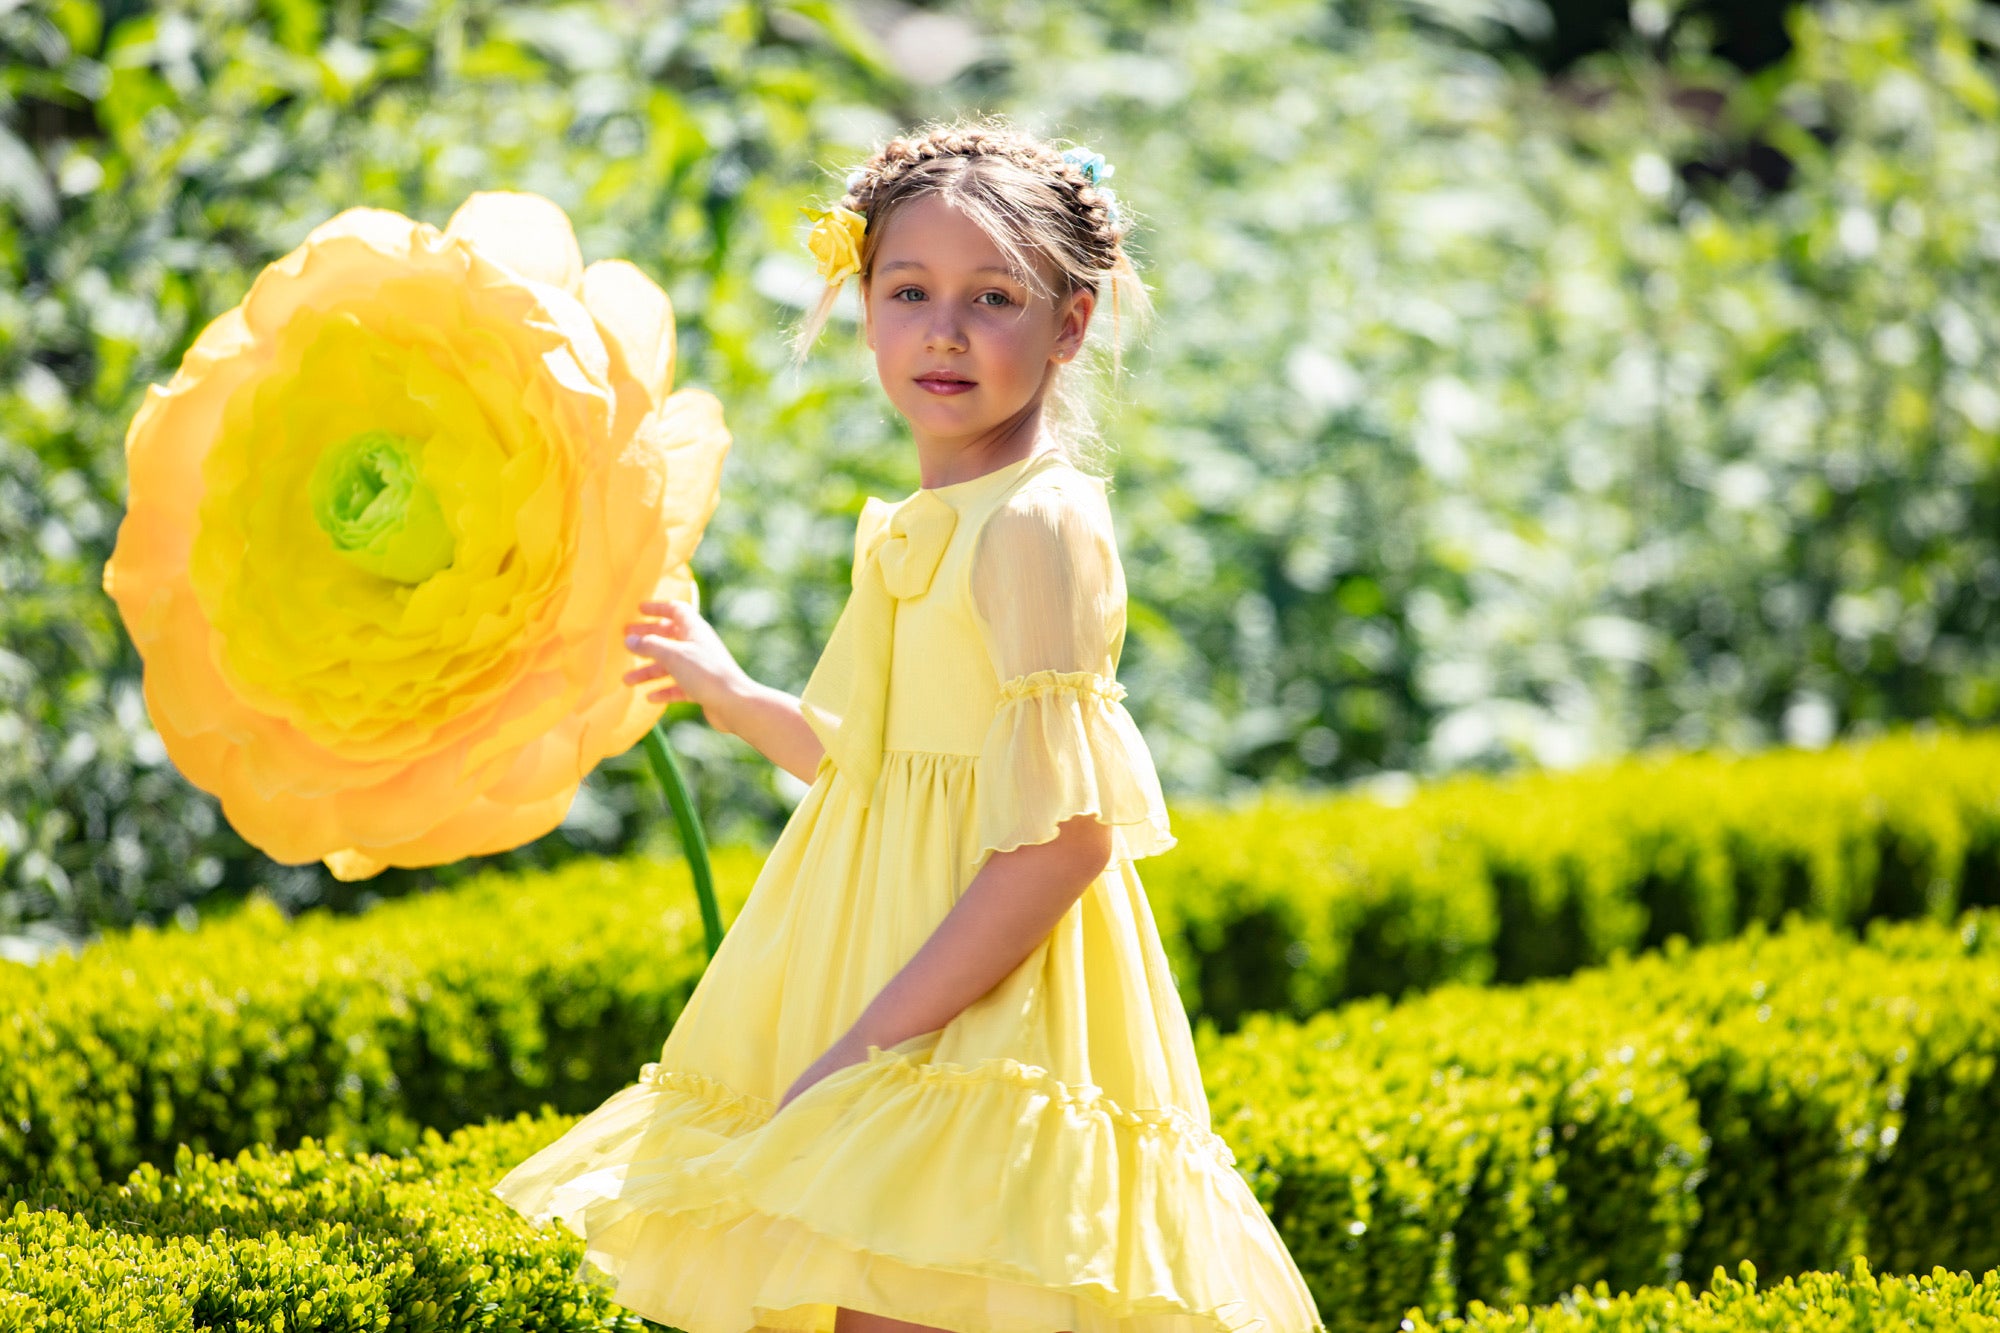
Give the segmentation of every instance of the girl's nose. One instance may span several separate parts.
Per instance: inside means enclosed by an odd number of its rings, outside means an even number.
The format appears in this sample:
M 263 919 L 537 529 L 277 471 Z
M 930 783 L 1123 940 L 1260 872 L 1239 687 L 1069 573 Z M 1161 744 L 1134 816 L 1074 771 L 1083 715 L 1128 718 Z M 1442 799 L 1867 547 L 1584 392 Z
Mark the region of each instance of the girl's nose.
M 936 309 L 927 331 L 926 349 L 933 350 L 945 347 L 964 348 L 964 339 L 960 323 L 944 309 L 945 303 L 939 302 L 934 304 Z

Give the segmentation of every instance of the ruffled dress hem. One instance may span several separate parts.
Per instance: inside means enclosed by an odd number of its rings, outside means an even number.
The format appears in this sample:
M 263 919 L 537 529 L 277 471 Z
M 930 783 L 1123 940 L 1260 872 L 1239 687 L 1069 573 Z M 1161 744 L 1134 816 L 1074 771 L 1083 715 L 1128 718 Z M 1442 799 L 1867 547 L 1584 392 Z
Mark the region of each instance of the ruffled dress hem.
M 1179 1108 L 1136 1110 L 1007 1057 L 960 1066 L 923 1059 L 934 1032 L 834 1072 L 773 1116 L 769 1103 L 693 1073 L 655 1065 L 492 1188 L 539 1227 L 557 1220 L 588 1242 L 580 1277 L 613 1288 L 617 1303 L 690 1333 L 745 1333 L 754 1326 L 830 1333 L 836 1306 L 975 1333 L 1324 1333 L 1274 1228 L 1235 1168 L 1228 1144 Z

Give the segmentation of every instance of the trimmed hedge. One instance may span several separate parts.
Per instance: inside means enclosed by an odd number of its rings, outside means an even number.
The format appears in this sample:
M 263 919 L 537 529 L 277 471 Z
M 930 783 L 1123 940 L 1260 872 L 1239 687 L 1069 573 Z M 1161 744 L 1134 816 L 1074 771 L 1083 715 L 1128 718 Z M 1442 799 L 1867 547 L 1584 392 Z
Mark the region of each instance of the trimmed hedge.
M 518 1161 L 559 1133 L 568 1118 L 523 1119 L 443 1138 L 429 1130 L 409 1154 L 348 1157 L 312 1141 L 285 1153 L 259 1145 L 225 1161 L 180 1149 L 169 1176 L 147 1163 L 124 1184 L 77 1200 L 46 1194 L 0 1215 L 0 1293 L 0 1333 L 109 1333 L 217 1328 L 308 1329 L 334 1333 L 455 1333 L 460 1329 L 535 1330 L 539 1333 L 641 1329 L 644 1321 L 612 1305 L 603 1290 L 578 1282 L 584 1242 L 565 1231 L 534 1234 L 485 1189 L 504 1162 Z
M 583 1263 L 584 1243 L 562 1227 L 534 1232 L 486 1190 L 492 1179 L 572 1124 L 570 1118 L 547 1115 L 467 1128 L 445 1139 L 430 1131 L 410 1153 L 347 1158 L 312 1142 L 282 1154 L 260 1145 L 224 1162 L 182 1150 L 169 1177 L 145 1165 L 125 1184 L 64 1211 L 59 1201 L 20 1202 L 0 1222 L 0 1333 L 121 1333 L 125 1330 L 268 1327 L 436 1333 L 459 1329 L 632 1330 L 650 1326 L 612 1302 Z M 1471 1301 L 1463 1318 L 1430 1319 L 1412 1307 L 1401 1326 L 1416 1333 L 1642 1333 L 1733 1333 L 1782 1327 L 1820 1333 L 1883 1328 L 2000 1330 L 2000 1271 L 1979 1278 L 1938 1268 L 1922 1278 L 1878 1277 L 1858 1258 L 1852 1276 L 1812 1272 L 1759 1289 L 1749 1263 L 1733 1278 L 1719 1268 L 1699 1295 L 1684 1282 L 1613 1296 L 1605 1283 L 1577 1287 L 1557 1306 L 1500 1310 Z M 1333 1331 L 1366 1326 L 1323 1310 Z
M 83 1189 L 120 1178 L 141 1162 L 168 1163 L 179 1145 L 224 1154 L 257 1142 L 288 1146 L 309 1135 L 349 1149 L 397 1149 L 415 1142 L 423 1127 L 452 1127 L 541 1104 L 580 1113 L 607 1096 L 657 1051 L 705 965 L 694 898 L 684 862 L 582 862 L 523 879 L 489 876 L 447 893 L 386 903 L 361 918 L 309 913 L 289 922 L 265 901 L 194 931 L 142 929 L 38 966 L 0 968 L 0 1185 L 32 1181 Z M 719 896 L 732 912 L 747 893 L 761 858 L 732 848 L 715 854 Z
M 1505 990 L 1452 986 L 1394 1008 L 1374 999 L 1299 1024 L 1259 1015 L 1230 1037 L 1199 1033 L 1215 1119 L 1290 1244 L 1323 1309 L 1349 1311 L 1356 1327 L 1391 1327 L 1402 1310 L 1551 1299 L 1578 1281 L 1634 1290 L 1746 1260 L 1777 1274 L 1839 1268 L 1863 1254 L 1887 1272 L 2000 1267 L 2000 990 L 2000 913 L 1972 912 L 1957 926 L 1876 922 L 1864 944 L 1818 922 L 1692 951 L 1682 947 L 1571 978 Z
M 1142 866 L 1188 1009 L 1229 1030 L 1252 1010 L 1307 1015 L 1360 996 L 1406 994 L 1448 982 L 1510 982 L 1568 973 L 1683 936 L 1697 944 L 1732 937 L 1753 921 L 1775 924 L 1789 911 L 1853 926 L 1874 917 L 1951 919 L 1966 907 L 2000 905 L 2000 732 L 1902 732 L 1819 750 L 1776 749 L 1745 755 L 1703 752 L 1641 756 L 1567 772 L 1455 777 L 1424 785 L 1401 807 L 1356 794 L 1332 799 L 1276 790 L 1236 810 L 1176 811 L 1177 850 Z
M 1203 1071 L 1219 1129 L 1297 1259 L 1332 1330 L 1389 1329 L 1412 1306 L 1444 1313 L 1485 1302 L 1546 1301 L 1580 1282 L 1635 1289 L 1749 1259 L 1772 1272 L 1843 1268 L 1865 1253 L 1880 1269 L 1993 1268 L 2000 1241 L 1990 1204 L 2000 1182 L 2000 913 L 1969 913 L 1958 925 L 1878 925 L 1861 944 L 1818 922 L 1511 991 L 1453 988 L 1394 1009 L 1374 1000 L 1299 1025 L 1263 1016 L 1229 1037 L 1203 1030 Z M 289 1154 L 258 1146 L 222 1163 L 181 1150 L 170 1178 L 146 1164 L 124 1186 L 78 1197 L 40 1188 L 0 1221 L 0 1286 L 58 1310 L 78 1310 L 73 1327 L 116 1327 L 132 1291 L 169 1294 L 230 1319 L 326 1289 L 363 1311 L 437 1310 L 441 1329 L 474 1286 L 493 1327 L 596 1327 L 597 1295 L 555 1281 L 579 1263 L 582 1243 L 559 1229 L 537 1234 L 483 1188 L 574 1121 L 554 1112 L 464 1129 L 447 1140 L 427 1131 L 408 1156 L 348 1160 L 311 1145 Z M 429 1327 L 420 1323 L 369 1324 L 360 1317 L 322 1327 Z
M 1562 1304 L 1536 1309 L 1493 1310 L 1475 1302 L 1464 1319 L 1448 1318 L 1434 1324 L 1415 1311 L 1401 1327 L 1413 1333 L 1725 1333 L 1781 1329 L 1801 1333 L 1875 1333 L 1879 1330 L 1959 1330 L 2000 1333 L 2000 1270 L 1980 1277 L 1938 1269 L 1918 1277 L 1876 1276 L 1865 1260 L 1857 1259 L 1853 1276 L 1815 1272 L 1760 1288 L 1750 1264 L 1735 1278 L 1718 1269 L 1708 1289 L 1697 1295 L 1683 1283 L 1613 1297 L 1601 1285 L 1593 1291 L 1578 1287 Z
M 122 1333 L 126 1330 L 269 1327 L 436 1333 L 458 1329 L 633 1330 L 649 1326 L 611 1301 L 583 1263 L 584 1243 L 562 1227 L 534 1232 L 485 1189 L 500 1173 L 566 1129 L 571 1118 L 546 1115 L 468 1128 L 445 1139 L 430 1131 L 409 1154 L 347 1158 L 311 1142 L 284 1154 L 259 1146 L 226 1161 L 179 1153 L 171 1177 L 141 1166 L 127 1184 L 86 1200 L 70 1213 L 51 1201 L 21 1202 L 0 1219 L 0 1333 Z M 1737 1279 L 1716 1268 L 1709 1289 L 1697 1295 L 1684 1282 L 1613 1297 L 1602 1281 L 1548 1308 L 1497 1310 L 1472 1301 L 1463 1317 L 1431 1322 L 1413 1307 L 1402 1326 L 1417 1333 L 1655 1333 L 1748 1333 L 1752 1330 L 2000 1329 L 2000 1272 L 1979 1279 L 1938 1269 L 1923 1278 L 1878 1277 L 1858 1258 L 1852 1275 L 1808 1273 L 1759 1289 L 1748 1263 Z M 1323 1311 L 1332 1330 L 1368 1327 L 1335 1311 Z
M 289 925 L 264 904 L 194 931 L 142 929 L 35 967 L 0 966 L 0 1181 L 85 1185 L 119 1178 L 140 1162 L 166 1163 L 182 1142 L 212 1153 L 315 1137 L 352 1150 L 402 1148 L 425 1126 L 447 1128 L 540 1105 L 581 1112 L 619 1088 L 657 1049 L 704 965 L 686 865 L 678 861 L 593 861 L 380 906 L 361 918 L 306 914 Z M 1794 908 L 1844 923 L 1872 915 L 1945 914 L 1961 903 L 1990 901 L 2000 880 L 2000 735 L 1977 732 L 1730 759 L 1697 755 L 1563 775 L 1445 781 L 1398 809 L 1362 796 L 1272 798 L 1240 812 L 1176 812 L 1182 847 L 1141 867 L 1189 1011 L 1228 1030 L 1252 1002 L 1306 1014 L 1355 994 L 1573 968 L 1653 942 L 1664 922 L 1706 939 Z M 719 890 L 732 917 L 763 863 L 759 851 L 718 851 Z
M 413 1154 L 346 1159 L 311 1142 L 287 1154 L 259 1147 L 224 1162 L 182 1153 L 170 1178 L 143 1166 L 128 1184 L 71 1213 L 19 1204 L 0 1225 L 0 1333 L 89 1333 L 241 1326 L 440 1333 L 454 1329 L 627 1330 L 646 1326 L 584 1277 L 583 1242 L 562 1228 L 531 1232 L 483 1186 L 567 1126 L 568 1118 L 521 1119 L 463 1130 L 446 1141 L 431 1133 Z M 1464 1317 L 1431 1321 L 1413 1308 L 1402 1326 L 1416 1333 L 1656 1333 L 1718 1333 L 1783 1328 L 1819 1333 L 1883 1328 L 2000 1330 L 2000 1271 L 1978 1278 L 1939 1269 L 1922 1278 L 1878 1277 L 1858 1258 L 1853 1276 L 1814 1272 L 1759 1289 L 1749 1264 L 1734 1279 L 1718 1268 L 1707 1291 L 1696 1294 L 1684 1282 L 1613 1297 L 1606 1286 L 1578 1287 L 1558 1306 L 1500 1311 L 1472 1301 Z M 1349 1325 L 1330 1314 L 1330 1330 Z

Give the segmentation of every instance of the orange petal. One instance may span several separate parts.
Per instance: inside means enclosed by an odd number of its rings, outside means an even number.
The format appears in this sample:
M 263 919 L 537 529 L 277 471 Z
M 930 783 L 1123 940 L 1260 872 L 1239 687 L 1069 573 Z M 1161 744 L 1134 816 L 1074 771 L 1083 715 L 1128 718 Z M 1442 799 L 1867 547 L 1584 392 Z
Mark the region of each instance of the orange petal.
M 371 878 L 387 868 L 387 863 L 370 858 L 356 849 L 349 848 L 329 854 L 324 858 L 324 862 L 336 880 L 355 881 Z
M 367 845 L 345 849 L 345 856 L 398 866 L 415 867 L 445 864 L 468 857 L 510 850 L 554 830 L 566 817 L 579 783 L 573 783 L 533 804 L 511 805 L 479 797 L 419 837 L 395 844 Z M 343 862 L 351 868 L 361 868 L 362 862 L 350 859 Z

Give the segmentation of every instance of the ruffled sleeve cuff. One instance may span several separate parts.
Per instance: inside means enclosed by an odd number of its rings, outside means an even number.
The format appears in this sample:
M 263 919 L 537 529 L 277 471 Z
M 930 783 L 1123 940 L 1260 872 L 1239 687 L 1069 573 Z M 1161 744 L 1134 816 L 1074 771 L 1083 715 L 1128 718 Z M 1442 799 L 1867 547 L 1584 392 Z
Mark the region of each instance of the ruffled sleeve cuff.
M 1160 853 L 1175 845 L 1155 766 L 1136 724 L 1122 703 L 1124 687 L 1106 676 L 1088 671 L 1041 670 L 1006 681 L 976 767 L 976 825 L 980 851 L 1006 851 L 1055 839 L 1062 821 L 1087 813 L 1110 825 L 1113 833 L 1112 864 Z

